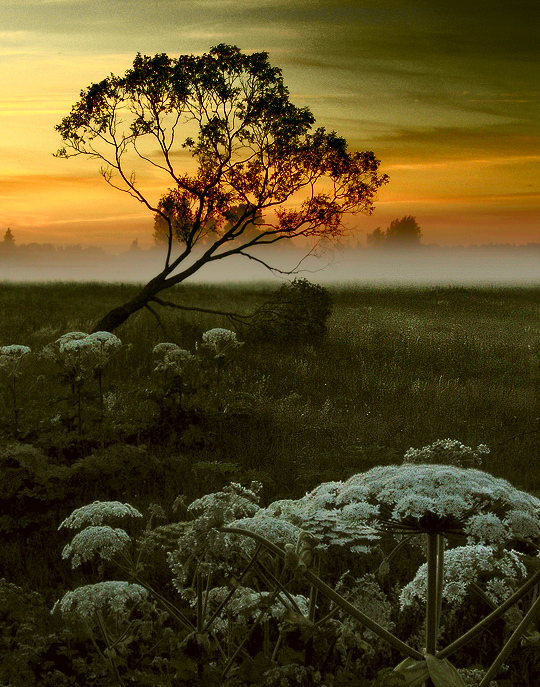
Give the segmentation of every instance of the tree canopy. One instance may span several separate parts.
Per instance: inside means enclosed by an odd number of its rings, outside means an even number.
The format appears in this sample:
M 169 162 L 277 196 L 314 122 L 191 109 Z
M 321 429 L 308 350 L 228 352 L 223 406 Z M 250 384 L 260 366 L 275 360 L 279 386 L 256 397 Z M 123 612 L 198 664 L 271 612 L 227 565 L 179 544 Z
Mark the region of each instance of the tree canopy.
M 421 240 L 422 234 L 421 229 L 414 216 L 409 215 L 399 219 L 394 219 L 384 233 L 380 228 L 375 229 L 372 233 L 368 233 L 367 238 L 368 245 L 375 246 L 412 246 L 419 245 Z
M 95 327 L 111 331 L 141 307 L 147 306 L 159 292 L 183 281 L 205 265 L 232 255 L 241 255 L 276 270 L 258 255 L 258 248 L 296 237 L 339 237 L 343 232 L 343 216 L 350 213 L 371 213 L 377 191 L 389 179 L 379 173 L 379 162 L 373 152 L 350 152 L 345 139 L 322 128 L 314 128 L 315 120 L 309 109 L 293 106 L 280 69 L 270 65 L 267 52 L 244 54 L 236 47 L 221 44 L 202 55 L 182 55 L 174 59 L 162 53 L 152 57 L 139 54 L 123 77 L 112 75 L 82 91 L 78 102 L 56 128 L 65 144 L 56 154 L 61 157 L 84 155 L 101 162 L 101 173 L 107 183 L 132 196 L 155 214 L 154 227 L 166 245 L 163 268 L 133 300 L 108 313 Z M 156 175 L 162 179 L 164 192 L 158 199 L 148 189 L 148 178 L 155 184 Z
M 12 230 L 8 227 L 4 235 L 3 242 L 7 245 L 15 245 L 15 239 Z

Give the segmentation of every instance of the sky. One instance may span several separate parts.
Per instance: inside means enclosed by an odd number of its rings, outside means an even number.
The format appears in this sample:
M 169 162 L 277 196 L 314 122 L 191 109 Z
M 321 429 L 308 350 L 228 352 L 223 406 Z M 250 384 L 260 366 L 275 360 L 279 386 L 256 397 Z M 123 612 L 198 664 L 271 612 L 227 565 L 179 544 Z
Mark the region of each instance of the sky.
M 310 107 L 319 125 L 344 136 L 353 150 L 373 150 L 391 181 L 380 190 L 373 214 L 354 217 L 355 235 L 361 243 L 377 227 L 386 228 L 392 219 L 413 214 L 422 228 L 424 244 L 457 245 L 497 243 L 521 244 L 540 241 L 540 4 L 535 0 L 362 0 L 354 2 L 299 0 L 0 0 L 0 235 L 10 226 L 17 242 L 98 245 L 115 250 L 127 248 L 135 238 L 144 247 L 152 244 L 153 216 L 133 199 L 107 186 L 99 174 L 99 162 L 85 158 L 59 159 L 52 155 L 63 143 L 54 128 L 70 110 L 81 90 L 113 73 L 122 74 L 131 66 L 135 53 L 202 54 L 218 43 L 235 44 L 245 52 L 268 51 L 271 63 L 281 68 L 294 105 Z

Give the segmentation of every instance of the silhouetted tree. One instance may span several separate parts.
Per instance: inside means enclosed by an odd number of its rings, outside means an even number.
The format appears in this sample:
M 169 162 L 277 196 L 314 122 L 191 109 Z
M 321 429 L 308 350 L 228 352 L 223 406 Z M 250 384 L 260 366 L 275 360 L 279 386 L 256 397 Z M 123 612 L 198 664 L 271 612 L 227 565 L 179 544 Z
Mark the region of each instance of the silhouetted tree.
M 235 46 L 219 45 L 201 56 L 185 55 L 173 59 L 162 53 L 153 57 L 138 55 L 124 77 L 112 75 L 84 90 L 69 114 L 56 128 L 66 145 L 56 153 L 62 157 L 84 154 L 103 163 L 101 173 L 108 183 L 132 196 L 160 218 L 166 229 L 166 248 L 163 269 L 131 300 L 107 313 L 96 325 L 96 329 L 112 331 L 135 312 L 159 300 L 156 295 L 190 277 L 204 266 L 233 255 L 242 255 L 275 270 L 256 254 L 258 248 L 296 237 L 338 237 L 343 233 L 342 220 L 344 213 L 372 212 L 375 194 L 388 177 L 378 174 L 379 162 L 372 152 L 348 152 L 346 140 L 321 128 L 313 130 L 314 118 L 309 110 L 291 105 L 280 69 L 270 66 L 267 53 L 244 54 Z M 172 187 L 157 201 L 141 185 L 133 166 L 135 162 L 148 166 L 153 175 L 160 172 Z M 181 245 L 178 255 L 172 253 L 175 240 Z M 183 172 L 177 169 L 178 162 L 185 165 Z
M 13 233 L 9 227 L 8 228 L 4 235 L 3 241 L 5 249 L 7 247 L 14 247 L 15 245 L 15 239 Z
M 386 231 L 386 241 L 393 244 L 400 245 L 416 245 L 420 244 L 422 233 L 420 228 L 414 216 L 405 216 L 401 219 L 394 219 L 390 224 Z
M 384 244 L 386 236 L 384 232 L 378 226 L 372 233 L 368 233 L 366 237 L 368 246 L 377 247 Z
M 421 230 L 414 216 L 405 216 L 401 219 L 394 219 L 383 233 L 379 227 L 372 232 L 367 234 L 367 245 L 374 247 L 415 246 L 420 245 L 422 234 Z

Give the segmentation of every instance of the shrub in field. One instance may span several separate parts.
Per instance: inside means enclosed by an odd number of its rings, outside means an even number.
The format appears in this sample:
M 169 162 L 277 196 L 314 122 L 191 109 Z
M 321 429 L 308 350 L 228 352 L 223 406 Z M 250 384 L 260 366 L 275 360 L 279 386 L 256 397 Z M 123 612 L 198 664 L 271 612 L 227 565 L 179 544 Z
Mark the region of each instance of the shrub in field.
M 126 529 L 111 526 L 119 517 L 135 515 L 127 504 L 98 503 L 78 510 L 61 525 L 81 529 L 63 552 L 77 566 L 96 557 L 116 566 L 132 582 L 138 614 L 165 612 L 180 631 L 174 655 L 163 656 L 158 640 L 154 658 L 147 666 L 167 665 L 169 684 L 183 684 L 182 675 L 195 684 L 279 684 L 283 678 L 290 684 L 344 685 L 375 678 L 383 655 L 388 666 L 392 650 L 406 657 L 395 669 L 378 674 L 379 684 L 420 684 L 431 679 L 435 685 L 459 687 L 467 684 L 448 658 L 500 618 L 505 619 L 512 633 L 497 656 L 495 648 L 482 657 L 487 663 L 480 685 L 487 687 L 521 641 L 527 641 L 529 626 L 540 606 L 536 594 L 528 602 L 528 592 L 540 583 L 538 565 L 528 574 L 529 561 L 540 543 L 540 500 L 482 471 L 450 465 L 408 464 L 378 467 L 344 481 L 322 484 L 300 500 L 278 501 L 263 509 L 259 504 L 260 484 L 244 487 L 234 483 L 218 492 L 201 497 L 182 510 L 186 520 L 145 530 L 139 537 L 130 536 Z M 96 614 L 92 627 L 94 648 L 119 684 L 128 684 L 136 673 L 126 634 L 138 641 L 138 627 L 127 613 L 123 620 L 125 650 L 120 658 L 113 650 L 117 641 Z M 401 586 L 398 607 L 387 581 L 403 552 L 420 537 L 427 559 L 408 583 Z M 469 603 L 473 593 L 494 610 L 464 633 L 462 626 L 444 627 L 454 610 Z M 167 555 L 177 596 L 149 585 L 144 574 L 160 550 Z M 402 610 L 424 607 L 424 626 L 409 632 L 406 642 L 393 633 Z M 368 574 L 338 569 L 354 554 L 367 565 L 379 567 Z M 58 605 L 78 612 L 70 591 Z M 89 584 L 75 595 L 94 598 L 97 588 Z M 122 589 L 131 589 L 126 581 L 118 581 Z M 423 547 L 412 546 L 418 558 Z
M 285 284 L 255 313 L 246 332 L 246 337 L 252 340 L 265 341 L 280 343 L 297 343 L 310 344 L 319 342 L 326 334 L 327 322 L 332 310 L 332 300 L 330 294 L 326 288 L 320 285 L 314 284 L 305 279 L 295 279 L 289 284 Z

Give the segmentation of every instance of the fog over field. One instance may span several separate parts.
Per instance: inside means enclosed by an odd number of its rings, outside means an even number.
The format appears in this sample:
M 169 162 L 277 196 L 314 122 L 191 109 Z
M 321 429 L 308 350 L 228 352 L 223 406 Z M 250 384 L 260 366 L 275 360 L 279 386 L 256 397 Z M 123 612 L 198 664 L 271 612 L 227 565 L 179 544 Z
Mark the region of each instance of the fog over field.
M 388 250 L 333 248 L 319 251 L 303 260 L 306 251 L 293 248 L 263 250 L 253 254 L 274 266 L 286 270 L 298 270 L 297 275 L 318 283 L 349 282 L 376 284 L 464 284 L 473 285 L 540 284 L 540 243 L 521 246 L 440 247 L 426 246 L 411 250 Z M 10 255 L 0 255 L 0 281 L 22 282 L 65 281 L 146 282 L 161 270 L 164 262 L 164 251 L 160 249 L 132 250 L 119 255 L 111 255 L 99 249 L 84 249 L 72 247 L 64 250 L 20 250 Z M 276 279 L 269 271 L 259 263 L 240 256 L 233 256 L 206 266 L 188 280 L 192 282 L 221 282 L 266 281 Z

